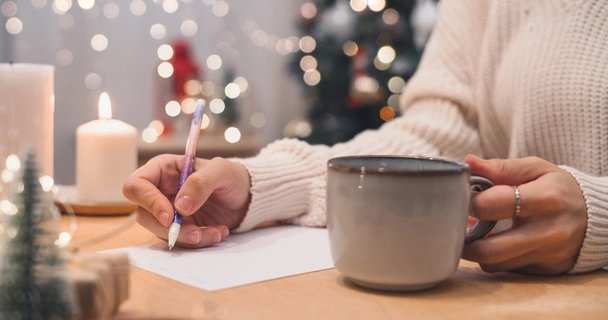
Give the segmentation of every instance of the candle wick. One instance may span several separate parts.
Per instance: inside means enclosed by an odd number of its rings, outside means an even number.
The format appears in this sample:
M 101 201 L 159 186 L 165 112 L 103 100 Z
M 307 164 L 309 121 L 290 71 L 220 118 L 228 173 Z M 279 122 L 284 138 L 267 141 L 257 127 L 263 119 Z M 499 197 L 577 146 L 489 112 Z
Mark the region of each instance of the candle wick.
M 13 61 L 11 59 L 9 62 L 10 65 L 13 65 Z

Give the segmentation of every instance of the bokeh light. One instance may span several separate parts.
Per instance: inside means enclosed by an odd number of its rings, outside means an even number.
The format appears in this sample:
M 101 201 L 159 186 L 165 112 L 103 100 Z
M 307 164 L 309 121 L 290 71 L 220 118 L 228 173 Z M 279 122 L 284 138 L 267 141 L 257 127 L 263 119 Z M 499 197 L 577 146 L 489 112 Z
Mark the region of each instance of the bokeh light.
M 299 41 L 299 46 L 300 50 L 306 53 L 310 53 L 316 49 L 316 41 L 313 37 L 309 36 L 303 36 Z
M 399 15 L 398 11 L 392 8 L 388 8 L 390 9 L 387 9 L 383 12 L 382 17 L 383 21 L 388 25 L 395 25 L 399 20 Z
M 190 98 L 187 98 L 183 100 L 181 104 L 181 111 L 186 114 L 193 114 L 196 109 L 196 102 L 194 99 Z
M 229 6 L 227 2 L 220 0 L 213 4 L 212 11 L 215 16 L 219 17 L 223 17 L 228 14 L 229 10 Z
M 162 4 L 162 6 L 163 10 L 167 13 L 173 13 L 177 11 L 179 7 L 179 3 L 175 0 L 164 0 Z
M 0 6 L 0 13 L 6 17 L 8 18 L 12 17 L 16 15 L 18 10 L 17 5 L 12 1 L 4 1 Z
M 158 133 L 152 128 L 150 127 L 146 127 L 142 132 L 142 138 L 145 142 L 150 143 L 151 143 L 155 142 L 158 138 Z
M 375 12 L 379 12 L 383 10 L 386 6 L 386 1 L 384 0 L 367 0 L 367 4 L 370 9 L 371 10 Z
M 197 33 L 198 29 L 198 25 L 192 20 L 186 20 L 182 22 L 180 29 L 183 35 L 187 37 L 191 37 L 195 35 Z
M 163 133 L 165 128 L 163 123 L 159 120 L 154 120 L 147 126 L 155 130 L 159 136 Z
M 256 128 L 261 128 L 265 126 L 266 122 L 266 118 L 264 114 L 259 112 L 255 112 L 251 117 L 251 124 Z
M 176 101 L 172 100 L 173 101 L 169 101 L 165 106 L 165 111 L 167 115 L 171 117 L 175 117 L 179 115 L 181 112 L 181 108 L 180 104 Z
M 144 14 L 146 10 L 146 5 L 144 1 L 140 0 L 133 0 L 130 5 L 130 10 L 132 14 L 136 16 L 140 16 Z
M 387 103 L 389 106 L 396 110 L 399 109 L 399 105 L 400 95 L 398 94 L 393 94 L 388 98 Z
M 171 46 L 167 44 L 162 44 L 157 50 L 157 54 L 159 58 L 160 59 L 165 61 L 171 59 L 173 56 L 174 52 Z
M 218 70 L 222 65 L 222 60 L 219 55 L 215 54 L 211 54 L 207 59 L 207 65 L 209 69 L 214 70 Z
M 358 50 L 358 46 L 355 42 L 351 41 L 347 41 L 343 46 L 343 50 L 346 55 L 349 56 L 353 56 L 357 54 Z
M 392 93 L 401 93 L 406 83 L 404 79 L 400 77 L 397 76 L 390 78 L 387 85 L 389 89 Z
M 224 136 L 227 142 L 231 143 L 235 143 L 239 141 L 241 138 L 241 133 L 239 129 L 235 127 L 230 127 L 225 130 Z
M 166 33 L 166 29 L 164 25 L 157 23 L 153 25 L 152 25 L 150 29 L 150 33 L 153 38 L 156 39 L 161 39 L 165 37 Z
M 249 84 L 247 80 L 243 77 L 237 77 L 233 82 L 239 86 L 241 94 L 247 91 L 249 86 Z
M 218 114 L 222 113 L 225 109 L 225 104 L 223 100 L 218 98 L 216 98 L 212 100 L 209 105 L 209 109 L 212 113 L 217 114 Z
M 319 71 L 317 70 L 309 70 L 304 73 L 303 78 L 305 83 L 310 86 L 315 86 L 320 83 L 321 79 L 321 75 Z
M 78 5 L 84 10 L 88 10 L 92 8 L 95 4 L 95 0 L 78 0 Z
M 44 192 L 50 192 L 53 188 L 55 184 L 53 178 L 48 175 L 44 175 L 38 179 Z
M 85 78 L 85 85 L 88 89 L 92 90 L 96 90 L 100 88 L 102 83 L 102 79 L 100 75 L 96 73 L 89 73 Z
M 5 26 L 8 33 L 15 35 L 19 34 L 23 29 L 23 24 L 21 20 L 19 18 L 15 17 L 11 17 L 6 21 Z
M 376 79 L 368 76 L 359 76 L 355 81 L 355 87 L 357 91 L 367 93 L 373 93 L 377 91 L 379 87 L 379 85 Z
M 211 123 L 209 116 L 207 114 L 203 114 L 203 116 L 201 120 L 201 130 L 207 129 L 210 125 L 210 121 Z
M 318 64 L 316 58 L 310 55 L 305 55 L 307 56 L 302 57 L 300 61 L 300 66 L 303 71 L 311 71 L 317 68 Z
M 200 89 L 202 95 L 207 96 L 211 96 L 214 94 L 215 90 L 215 86 L 212 81 L 207 80 L 202 83 Z
M 301 7 L 300 14 L 306 19 L 314 19 L 317 13 L 317 9 L 314 3 L 310 2 L 305 2 Z
M 380 62 L 388 64 L 392 62 L 395 59 L 396 55 L 396 51 L 390 46 L 382 46 L 378 51 L 378 52 L 377 56 L 380 61 Z
M 172 76 L 174 71 L 174 69 L 171 63 L 165 61 L 165 62 L 160 63 L 157 69 L 159 76 L 163 78 L 168 78 Z
M 52 7 L 54 12 L 57 14 L 63 14 L 67 12 L 72 6 L 72 0 L 54 0 Z
M 108 3 L 104 6 L 103 11 L 104 15 L 109 19 L 114 19 L 118 17 L 120 10 L 119 6 L 116 4 L 112 2 Z
M 11 154 L 6 158 L 5 165 L 6 169 L 15 172 L 19 170 L 21 166 L 21 163 L 17 155 L 13 154 Z
M 365 10 L 367 6 L 367 0 L 351 0 L 350 3 L 351 8 L 356 12 L 361 12 Z
M 91 40 L 91 45 L 94 50 L 100 52 L 105 50 L 108 46 L 108 40 L 106 36 L 102 34 L 98 34 L 94 36 L 93 36 Z
M 233 99 L 236 99 L 241 93 L 240 87 L 235 83 L 229 83 L 224 89 L 226 97 Z
M 380 111 L 380 118 L 385 121 L 387 121 L 392 120 L 395 116 L 395 111 L 389 106 L 384 106 Z
M 186 94 L 190 96 L 194 96 L 198 95 L 200 91 L 200 87 L 201 83 L 197 80 L 196 79 L 192 79 L 187 81 L 184 85 L 184 90 Z

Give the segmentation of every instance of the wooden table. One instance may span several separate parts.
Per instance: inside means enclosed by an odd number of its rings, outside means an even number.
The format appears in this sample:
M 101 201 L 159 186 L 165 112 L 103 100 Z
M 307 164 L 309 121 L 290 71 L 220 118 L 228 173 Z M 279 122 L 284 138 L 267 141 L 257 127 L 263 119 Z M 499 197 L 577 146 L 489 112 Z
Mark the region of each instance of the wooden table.
M 451 278 L 434 289 L 416 293 L 384 293 L 369 291 L 353 286 L 343 279 L 335 269 L 327 270 L 214 292 L 208 292 L 132 267 L 130 299 L 122 304 L 116 319 L 275 319 L 510 319 L 608 319 L 608 271 L 600 271 L 585 275 L 546 277 L 527 276 L 506 273 L 494 274 L 483 273 L 475 263 L 462 261 L 458 270 Z M 159 240 L 137 224 L 133 224 L 128 230 L 107 241 L 90 246 L 88 250 L 99 250 L 154 243 Z M 125 222 L 129 217 L 88 217 L 80 216 L 74 241 L 80 241 L 115 228 Z

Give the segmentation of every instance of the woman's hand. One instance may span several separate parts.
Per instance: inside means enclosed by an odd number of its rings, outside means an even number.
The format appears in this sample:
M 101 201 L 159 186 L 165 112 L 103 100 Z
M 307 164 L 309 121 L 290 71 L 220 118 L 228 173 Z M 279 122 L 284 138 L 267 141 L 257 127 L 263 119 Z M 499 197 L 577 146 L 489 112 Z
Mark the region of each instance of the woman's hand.
M 172 222 L 174 214 L 174 206 L 184 218 L 176 246 L 197 248 L 209 246 L 218 243 L 229 234 L 229 230 L 238 227 L 242 221 L 248 209 L 250 198 L 250 179 L 248 171 L 244 166 L 221 158 L 215 158 L 211 160 L 196 159 L 193 171 L 181 188 L 178 194 L 176 193 L 182 166 L 183 156 L 173 155 L 161 155 L 152 159 L 132 174 L 126 181 L 123 187 L 123 194 L 131 201 L 138 205 L 137 210 L 138 222 L 161 239 L 167 240 L 168 228 Z
M 483 176 L 493 181 L 495 186 L 475 196 L 472 201 L 472 216 L 481 220 L 500 220 L 513 218 L 513 224 L 511 228 L 476 241 L 465 246 L 462 257 L 467 260 L 478 262 L 484 271 L 489 272 L 511 271 L 534 274 L 552 275 L 566 272 L 574 266 L 585 235 L 587 223 L 587 210 L 582 192 L 577 182 L 568 172 L 549 162 L 535 157 L 510 160 L 484 160 L 474 156 L 467 156 L 464 161 L 470 165 L 472 174 Z M 515 215 L 515 194 L 513 186 L 519 186 L 521 203 L 519 215 Z

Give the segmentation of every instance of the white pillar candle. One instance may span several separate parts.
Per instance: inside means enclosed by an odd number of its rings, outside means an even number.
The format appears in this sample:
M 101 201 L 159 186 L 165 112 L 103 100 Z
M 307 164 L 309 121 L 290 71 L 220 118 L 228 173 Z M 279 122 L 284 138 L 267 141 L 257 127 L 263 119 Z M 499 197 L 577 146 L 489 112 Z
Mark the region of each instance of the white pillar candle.
M 76 186 L 79 196 L 83 200 L 95 202 L 122 202 L 127 201 L 122 193 L 122 187 L 125 181 L 137 168 L 137 147 L 138 133 L 136 128 L 126 123 L 116 119 L 112 119 L 110 99 L 104 91 L 99 98 L 99 119 L 83 124 L 77 128 L 76 137 L 76 165 L 77 169 L 76 176 Z
M 32 146 L 36 153 L 40 175 L 47 175 L 53 178 L 53 139 L 54 117 L 54 67 L 50 65 L 30 64 L 17 63 L 13 64 L 3 63 L 0 67 L 0 171 L 11 170 L 6 165 L 6 160 L 21 156 L 26 146 Z M 10 180 L 11 174 L 3 171 L 3 180 Z M 9 166 L 13 169 L 18 168 L 14 164 Z

